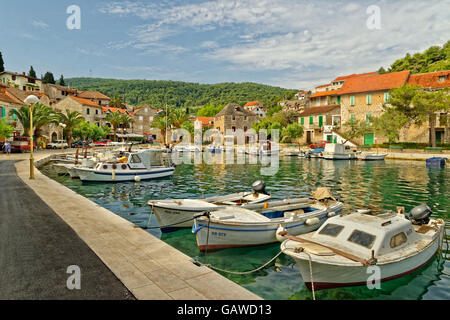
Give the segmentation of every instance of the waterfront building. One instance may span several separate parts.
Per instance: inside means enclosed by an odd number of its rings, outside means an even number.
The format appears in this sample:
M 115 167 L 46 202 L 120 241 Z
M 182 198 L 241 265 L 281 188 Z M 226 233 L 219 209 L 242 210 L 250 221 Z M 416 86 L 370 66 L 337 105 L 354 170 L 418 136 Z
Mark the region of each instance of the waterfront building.
M 313 142 L 318 142 L 322 140 L 330 142 L 336 142 L 336 138 L 333 139 L 333 131 L 341 127 L 341 109 L 339 104 L 334 104 L 332 105 L 327 105 L 316 107 L 311 107 L 307 109 L 299 115 L 299 124 L 304 127 L 304 134 L 299 143 L 303 143 L 309 144 Z
M 78 91 L 77 96 L 78 97 L 80 98 L 89 100 L 100 106 L 109 106 L 110 101 L 109 97 L 99 92 L 95 91 Z
M 258 101 L 249 101 L 251 102 L 247 102 L 244 106 L 244 110 L 245 109 L 251 112 L 261 118 L 266 117 L 267 108 L 260 102 Z
M 158 129 L 152 127 L 152 123 L 157 115 L 157 110 L 146 104 L 144 105 L 134 109 L 135 110 L 129 113 L 133 120 L 132 126 L 132 133 L 144 137 L 151 137 L 155 141 L 161 141 L 161 131 Z
M 239 130 L 243 130 L 244 133 L 251 129 L 253 124 L 258 121 L 258 116 L 252 112 L 244 108 L 237 104 L 231 103 L 225 106 L 214 118 L 214 128 L 225 134 L 237 132 Z
M 53 84 L 42 84 L 41 88 L 44 93 L 46 93 L 50 100 L 50 105 L 52 105 L 59 102 L 68 96 L 77 96 L 77 91 L 76 89 L 65 86 L 61 86 Z

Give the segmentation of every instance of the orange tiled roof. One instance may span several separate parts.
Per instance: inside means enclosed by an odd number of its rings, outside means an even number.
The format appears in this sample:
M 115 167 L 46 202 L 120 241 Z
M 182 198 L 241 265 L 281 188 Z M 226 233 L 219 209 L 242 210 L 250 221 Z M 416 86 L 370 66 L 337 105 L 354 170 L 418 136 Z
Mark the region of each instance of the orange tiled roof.
M 315 98 L 317 97 L 328 96 L 340 94 L 339 93 L 340 90 L 328 90 L 330 91 L 325 91 L 317 92 L 314 94 L 309 97 L 311 98 Z
M 21 104 L 23 103 L 14 98 L 10 96 L 5 92 L 0 91 L 0 101 L 8 102 L 9 103 Z
M 72 96 L 68 96 L 72 99 L 84 105 L 88 105 L 88 106 L 101 108 L 102 107 L 96 104 L 90 100 L 77 97 Z
M 334 105 L 321 106 L 315 107 L 311 107 L 307 109 L 302 113 L 298 116 L 301 117 L 306 116 L 314 114 L 321 114 L 326 113 L 336 108 L 340 107 L 339 103 Z
M 418 85 L 424 88 L 439 88 L 450 87 L 450 70 L 440 71 L 427 73 L 417 74 L 411 74 L 408 80 L 407 84 L 412 85 Z M 439 77 L 444 77 L 444 81 L 439 81 Z
M 79 91 L 78 96 L 79 97 L 89 99 L 104 99 L 109 100 L 111 99 L 107 96 L 99 92 L 95 91 Z
M 118 111 L 122 113 L 123 114 L 127 113 L 127 110 L 125 109 L 113 107 L 102 107 L 102 111 L 106 113 L 106 112 L 110 111 L 111 112 L 116 112 Z
M 315 88 L 319 88 L 326 87 L 331 85 L 331 83 L 323 85 L 320 85 L 315 87 Z
M 338 81 L 345 80 L 351 78 L 367 76 L 375 75 L 378 73 L 376 72 L 368 72 L 370 73 L 353 74 L 345 76 L 337 77 L 337 78 L 332 81 Z
M 377 91 L 388 90 L 402 86 L 406 83 L 410 74 L 410 71 L 402 71 L 398 72 L 382 74 L 365 77 L 355 77 L 347 79 L 339 91 L 339 94 L 346 94 L 364 92 Z
M 258 104 L 262 104 L 261 102 L 257 101 L 249 101 L 251 102 L 247 102 L 244 106 L 252 106 Z
M 214 121 L 214 117 L 197 117 L 197 119 L 196 120 L 201 122 L 202 124 L 202 126 L 210 126 L 212 125 L 211 121 Z

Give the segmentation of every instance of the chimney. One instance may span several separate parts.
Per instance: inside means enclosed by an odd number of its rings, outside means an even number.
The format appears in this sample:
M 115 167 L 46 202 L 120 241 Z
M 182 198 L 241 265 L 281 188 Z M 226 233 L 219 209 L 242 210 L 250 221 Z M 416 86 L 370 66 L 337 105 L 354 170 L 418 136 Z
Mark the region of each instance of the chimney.
M 21 74 L 24 76 L 27 74 L 24 72 Z

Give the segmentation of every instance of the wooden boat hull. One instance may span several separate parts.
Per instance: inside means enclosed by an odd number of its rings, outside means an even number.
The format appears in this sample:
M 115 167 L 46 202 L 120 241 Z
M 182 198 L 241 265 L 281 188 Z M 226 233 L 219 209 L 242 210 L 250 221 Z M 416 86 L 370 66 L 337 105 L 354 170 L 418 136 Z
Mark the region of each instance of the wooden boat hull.
M 137 177 L 141 180 L 145 180 L 161 178 L 165 177 L 172 176 L 174 172 L 174 168 L 164 168 L 147 170 L 131 171 L 133 170 L 123 171 L 119 171 L 112 173 L 112 171 L 103 171 L 92 169 L 85 169 L 78 168 L 76 171 L 81 181 L 86 182 L 119 182 L 136 181 Z
M 311 232 L 317 229 L 325 222 L 328 217 L 338 214 L 342 208 L 342 203 L 319 211 L 313 215 L 308 215 L 307 219 L 303 217 L 299 217 L 291 220 L 287 219 L 283 220 L 273 219 L 273 221 L 254 223 L 231 223 L 211 221 L 211 222 L 196 219 L 192 230 L 196 235 L 198 248 L 202 251 L 207 250 L 214 250 L 235 247 L 255 246 L 278 242 L 276 232 L 280 226 L 284 227 L 291 235 L 298 235 Z M 308 225 L 305 220 L 316 217 L 318 220 L 317 224 Z

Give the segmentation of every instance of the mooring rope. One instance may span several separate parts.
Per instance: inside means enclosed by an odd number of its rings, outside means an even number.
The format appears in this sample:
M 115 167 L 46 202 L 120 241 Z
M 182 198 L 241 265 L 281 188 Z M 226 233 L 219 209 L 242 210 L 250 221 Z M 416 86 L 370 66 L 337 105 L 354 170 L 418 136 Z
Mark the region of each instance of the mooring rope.
M 210 264 L 204 264 L 198 261 L 194 260 L 193 262 L 198 265 L 201 266 L 205 266 L 215 270 L 227 273 L 238 275 L 243 275 L 253 273 L 258 271 L 262 269 L 268 265 L 273 261 L 279 256 L 282 254 L 282 251 L 281 251 L 278 253 L 272 258 L 261 266 L 255 269 L 248 271 L 240 272 L 227 270 L 223 269 L 213 266 Z
M 313 277 L 312 266 L 312 259 L 310 255 L 305 249 L 304 247 L 297 247 L 294 252 L 298 253 L 302 252 L 308 256 L 309 263 L 310 277 L 311 284 L 311 288 L 313 299 L 313 300 L 317 300 L 315 298 L 315 293 Z
M 190 221 L 203 216 L 208 216 L 209 214 L 208 212 L 197 215 L 193 216 L 193 217 L 183 221 L 179 221 L 175 223 L 167 225 L 160 226 L 154 227 L 149 227 L 149 222 L 146 227 L 141 227 L 144 229 L 157 229 L 162 228 L 179 225 L 180 224 Z M 149 220 L 151 219 L 151 215 L 150 214 Z

